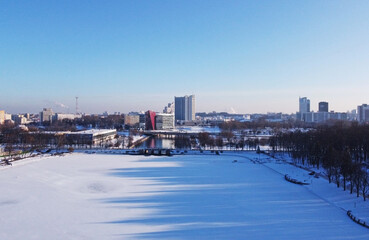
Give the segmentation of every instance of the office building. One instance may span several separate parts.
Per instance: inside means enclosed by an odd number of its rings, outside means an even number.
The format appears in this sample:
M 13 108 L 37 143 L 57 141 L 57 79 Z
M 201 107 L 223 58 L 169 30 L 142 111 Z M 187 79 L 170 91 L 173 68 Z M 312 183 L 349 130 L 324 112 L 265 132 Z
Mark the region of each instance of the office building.
M 310 100 L 308 98 L 304 97 L 303 98 L 299 98 L 299 112 L 301 113 L 305 113 L 310 112 Z
M 357 110 L 355 109 L 352 110 L 347 112 L 348 118 L 348 120 L 353 121 L 357 121 Z
M 140 115 L 138 114 L 129 114 L 124 116 L 124 124 L 129 126 L 133 126 L 137 125 L 137 127 L 140 121 Z
M 328 112 L 329 110 L 328 106 L 328 102 L 319 102 L 319 109 L 318 107 L 319 111 L 320 112 Z
M 142 129 L 146 129 L 146 115 L 144 114 L 139 114 L 139 128 Z
M 145 122 L 146 120 L 145 126 L 146 130 L 156 130 L 155 121 L 156 112 L 150 111 L 150 110 L 145 113 Z
M 4 110 L 0 110 L 0 124 L 3 124 L 5 121 L 5 111 Z
M 333 111 L 329 112 L 328 103 L 329 102 L 319 102 L 318 106 L 320 111 L 316 112 L 311 112 L 310 109 L 310 101 L 308 98 L 304 97 L 303 98 L 299 98 L 299 112 L 296 113 L 296 119 L 302 121 L 309 123 L 322 123 L 331 120 L 340 120 L 345 121 L 351 119 L 348 117 L 350 117 L 348 113 L 344 112 L 335 112 Z M 369 111 L 368 113 L 368 118 L 369 116 Z
M 168 103 L 168 105 L 164 107 L 163 112 L 164 113 L 170 114 L 174 114 L 174 102 L 170 103 Z
M 54 119 L 58 121 L 67 120 L 73 120 L 81 116 L 79 115 L 73 114 L 57 113 L 54 115 Z
M 57 143 L 62 135 L 65 145 L 97 145 L 107 143 L 113 140 L 117 133 L 115 129 L 91 129 L 89 130 L 80 131 L 76 132 L 64 131 L 60 131 L 52 132 L 54 131 L 40 132 L 33 132 L 32 135 L 36 137 L 45 135 L 49 137 L 45 138 L 48 144 L 57 144 Z
M 71 144 L 83 144 L 96 145 L 105 143 L 109 141 L 113 140 L 117 133 L 115 129 L 114 130 L 108 129 L 92 129 L 83 131 L 75 132 L 60 133 L 65 135 L 66 139 L 66 143 Z
M 52 109 L 50 108 L 44 108 L 42 112 L 40 112 L 40 120 L 42 123 L 45 122 L 49 122 L 51 123 L 53 119 L 53 114 L 54 116 Z
M 310 112 L 310 100 L 308 98 L 304 97 L 303 98 L 299 98 L 299 112 L 297 112 L 296 116 L 298 120 L 303 121 L 305 121 L 306 115 L 306 114 Z
M 12 119 L 12 114 L 9 114 L 5 112 L 4 115 L 4 122 L 10 121 L 14 121 Z
M 19 125 L 26 124 L 28 121 L 26 117 L 23 116 L 25 115 L 17 114 L 13 114 L 12 116 L 12 120 L 17 124 Z
M 304 121 L 308 123 L 322 123 L 331 120 L 340 120 L 344 121 L 349 120 L 348 115 L 346 112 L 336 112 L 330 111 L 332 112 L 309 112 L 304 114 Z
M 156 119 L 155 117 L 156 125 L 156 129 L 158 130 L 173 129 L 174 127 L 174 115 L 172 114 L 158 113 L 160 114 L 156 114 Z
M 189 96 L 179 97 L 175 97 L 175 107 L 174 105 L 175 111 L 175 121 L 194 121 L 195 119 L 195 112 L 196 114 L 195 107 L 195 95 L 191 95 Z
M 369 122 L 369 105 L 367 104 L 363 104 L 359 106 L 358 105 L 357 112 L 357 120 L 360 122 Z

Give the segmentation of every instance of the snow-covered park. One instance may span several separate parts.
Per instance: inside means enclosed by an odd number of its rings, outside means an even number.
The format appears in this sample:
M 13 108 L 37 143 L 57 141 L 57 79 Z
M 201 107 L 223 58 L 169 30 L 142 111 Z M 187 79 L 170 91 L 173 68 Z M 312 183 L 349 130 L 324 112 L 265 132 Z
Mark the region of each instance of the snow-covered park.
M 32 158 L 14 162 L 13 166 L 0 167 L 0 240 L 25 239 L 210 239 L 369 239 L 369 229 L 355 223 L 346 215 L 346 210 L 350 209 L 364 218 L 369 215 L 368 203 L 328 183 L 325 179 L 313 177 L 306 179 L 311 185 L 302 186 L 288 182 L 283 178 L 285 173 L 298 178 L 307 178 L 308 172 L 282 162 L 271 161 L 268 157 L 251 153 L 229 153 L 221 155 L 184 155 L 169 157 L 149 156 L 132 156 L 113 154 L 96 154 L 75 153 L 62 156 Z

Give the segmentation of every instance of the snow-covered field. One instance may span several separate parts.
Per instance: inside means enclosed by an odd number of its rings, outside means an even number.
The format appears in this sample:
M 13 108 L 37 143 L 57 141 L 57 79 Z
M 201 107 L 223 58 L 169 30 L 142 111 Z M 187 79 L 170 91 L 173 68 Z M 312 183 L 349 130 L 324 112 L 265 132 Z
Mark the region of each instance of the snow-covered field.
M 119 155 L 75 153 L 61 157 L 42 157 L 15 162 L 12 167 L 0 167 L 0 240 L 25 239 L 190 239 L 369 239 L 369 230 L 351 221 L 343 209 L 361 207 L 367 212 L 366 203 L 343 191 L 327 184 L 325 180 L 312 178 L 308 179 L 312 185 L 302 186 L 285 181 L 282 173 L 288 173 L 297 177 L 304 177 L 304 171 L 284 163 L 274 163 L 261 156 L 264 165 L 249 160 L 259 160 L 257 155 L 252 153 L 219 155 L 188 155 L 168 157 L 152 157 Z

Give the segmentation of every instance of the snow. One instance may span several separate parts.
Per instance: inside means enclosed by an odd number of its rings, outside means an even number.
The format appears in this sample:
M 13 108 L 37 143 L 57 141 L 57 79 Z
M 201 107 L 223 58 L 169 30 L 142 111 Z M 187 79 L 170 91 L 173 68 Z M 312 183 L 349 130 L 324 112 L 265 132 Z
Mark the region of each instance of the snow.
M 176 130 L 182 131 L 190 133 L 195 133 L 206 132 L 214 134 L 215 133 L 220 133 L 221 131 L 219 127 L 209 127 L 191 126 L 182 126 L 180 127 L 176 127 Z
M 0 239 L 194 239 L 369 239 L 369 230 L 353 222 L 342 208 L 354 208 L 353 202 L 357 202 L 356 208 L 364 209 L 369 203 L 365 203 L 322 179 L 309 179 L 311 184 L 307 186 L 296 185 L 286 181 L 283 176 L 287 173 L 294 177 L 305 177 L 306 171 L 282 162 L 275 162 L 265 156 L 252 153 L 229 153 L 222 155 L 185 155 L 169 157 L 153 157 L 100 154 L 73 153 L 60 157 L 37 157 L 15 162 L 12 167 L 0 167 Z
M 307 189 L 320 197 L 324 200 L 336 207 L 342 209 L 346 211 L 351 210 L 355 217 L 358 217 L 362 220 L 369 224 L 369 202 L 364 202 L 361 195 L 358 199 L 356 196 L 356 192 L 349 194 L 349 188 L 345 192 L 342 186 L 339 188 L 336 187 L 335 183 L 328 184 L 328 179 L 321 176 L 325 176 L 323 168 L 318 169 L 312 168 L 316 173 L 319 173 L 320 178 L 316 178 L 312 175 L 309 175 L 309 171 L 296 167 L 290 164 L 283 164 L 285 163 L 276 164 L 275 161 L 271 161 L 271 159 L 265 159 L 265 165 L 271 167 L 276 170 L 290 175 L 294 178 L 299 180 L 303 182 L 309 183 L 309 186 L 306 186 Z M 292 160 L 287 158 L 288 162 L 292 162 Z
M 71 134 L 90 134 L 94 136 L 106 134 L 115 134 L 116 132 L 116 130 L 112 129 L 88 129 L 90 130 L 86 130 L 75 132 L 71 132 Z

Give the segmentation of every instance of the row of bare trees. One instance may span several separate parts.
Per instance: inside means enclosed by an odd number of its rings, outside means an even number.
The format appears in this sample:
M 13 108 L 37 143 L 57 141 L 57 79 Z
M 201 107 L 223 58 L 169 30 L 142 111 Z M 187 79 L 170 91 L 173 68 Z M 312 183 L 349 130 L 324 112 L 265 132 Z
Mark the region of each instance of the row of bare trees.
M 90 116 L 83 116 L 82 118 L 76 119 L 74 120 L 75 124 L 85 127 L 100 128 L 106 128 L 110 129 L 114 128 L 118 130 L 121 130 L 123 125 L 124 125 L 124 115 L 109 115 L 104 117 L 92 115 Z
M 334 182 L 338 187 L 343 186 L 345 191 L 348 186 L 351 194 L 355 190 L 358 197 L 361 193 L 365 200 L 369 190 L 369 176 L 368 172 L 369 160 L 369 126 L 365 125 L 359 125 L 354 123 L 350 126 L 340 125 L 319 127 L 319 128 L 307 131 L 291 131 L 283 133 L 279 133 L 270 138 L 270 146 L 275 151 L 287 152 L 296 162 L 305 165 L 309 165 L 318 168 L 324 168 L 330 183 Z
M 49 134 L 46 132 L 39 132 L 27 131 L 22 129 L 15 126 L 8 125 L 0 129 L 0 144 L 5 146 L 6 155 L 11 158 L 13 154 L 21 155 L 26 154 L 31 151 L 36 150 L 42 151 L 44 149 L 52 147 L 58 150 L 67 146 L 70 148 L 77 145 L 86 145 L 86 141 L 76 142 L 72 141 L 66 138 L 64 134 L 57 135 L 53 134 Z
M 215 136 L 212 135 L 206 132 L 203 132 L 199 133 L 198 138 L 199 143 L 200 147 L 204 148 L 209 147 L 207 148 L 213 149 L 216 147 L 219 149 L 226 147 L 231 150 L 232 149 L 237 150 L 235 149 L 242 150 L 255 150 L 257 149 L 259 145 L 265 145 L 266 143 L 263 139 L 255 138 L 247 138 L 243 136 L 236 136 L 230 131 L 222 131 L 219 135 Z
M 86 116 L 82 116 L 81 118 L 71 119 L 66 119 L 54 121 L 53 122 L 43 123 L 45 130 L 50 131 L 76 131 L 78 126 L 86 128 L 101 128 L 122 130 L 124 123 L 124 115 L 109 115 L 104 117 L 96 115 L 90 115 Z
M 268 121 L 264 118 L 262 118 L 252 121 L 243 122 L 237 121 L 233 121 L 223 122 L 218 125 L 221 130 L 224 131 L 231 131 L 249 129 L 254 131 L 255 132 L 261 129 L 270 128 L 274 129 L 293 128 L 309 127 L 312 125 L 307 123 L 299 121 L 290 120 L 281 122 L 274 122 Z

